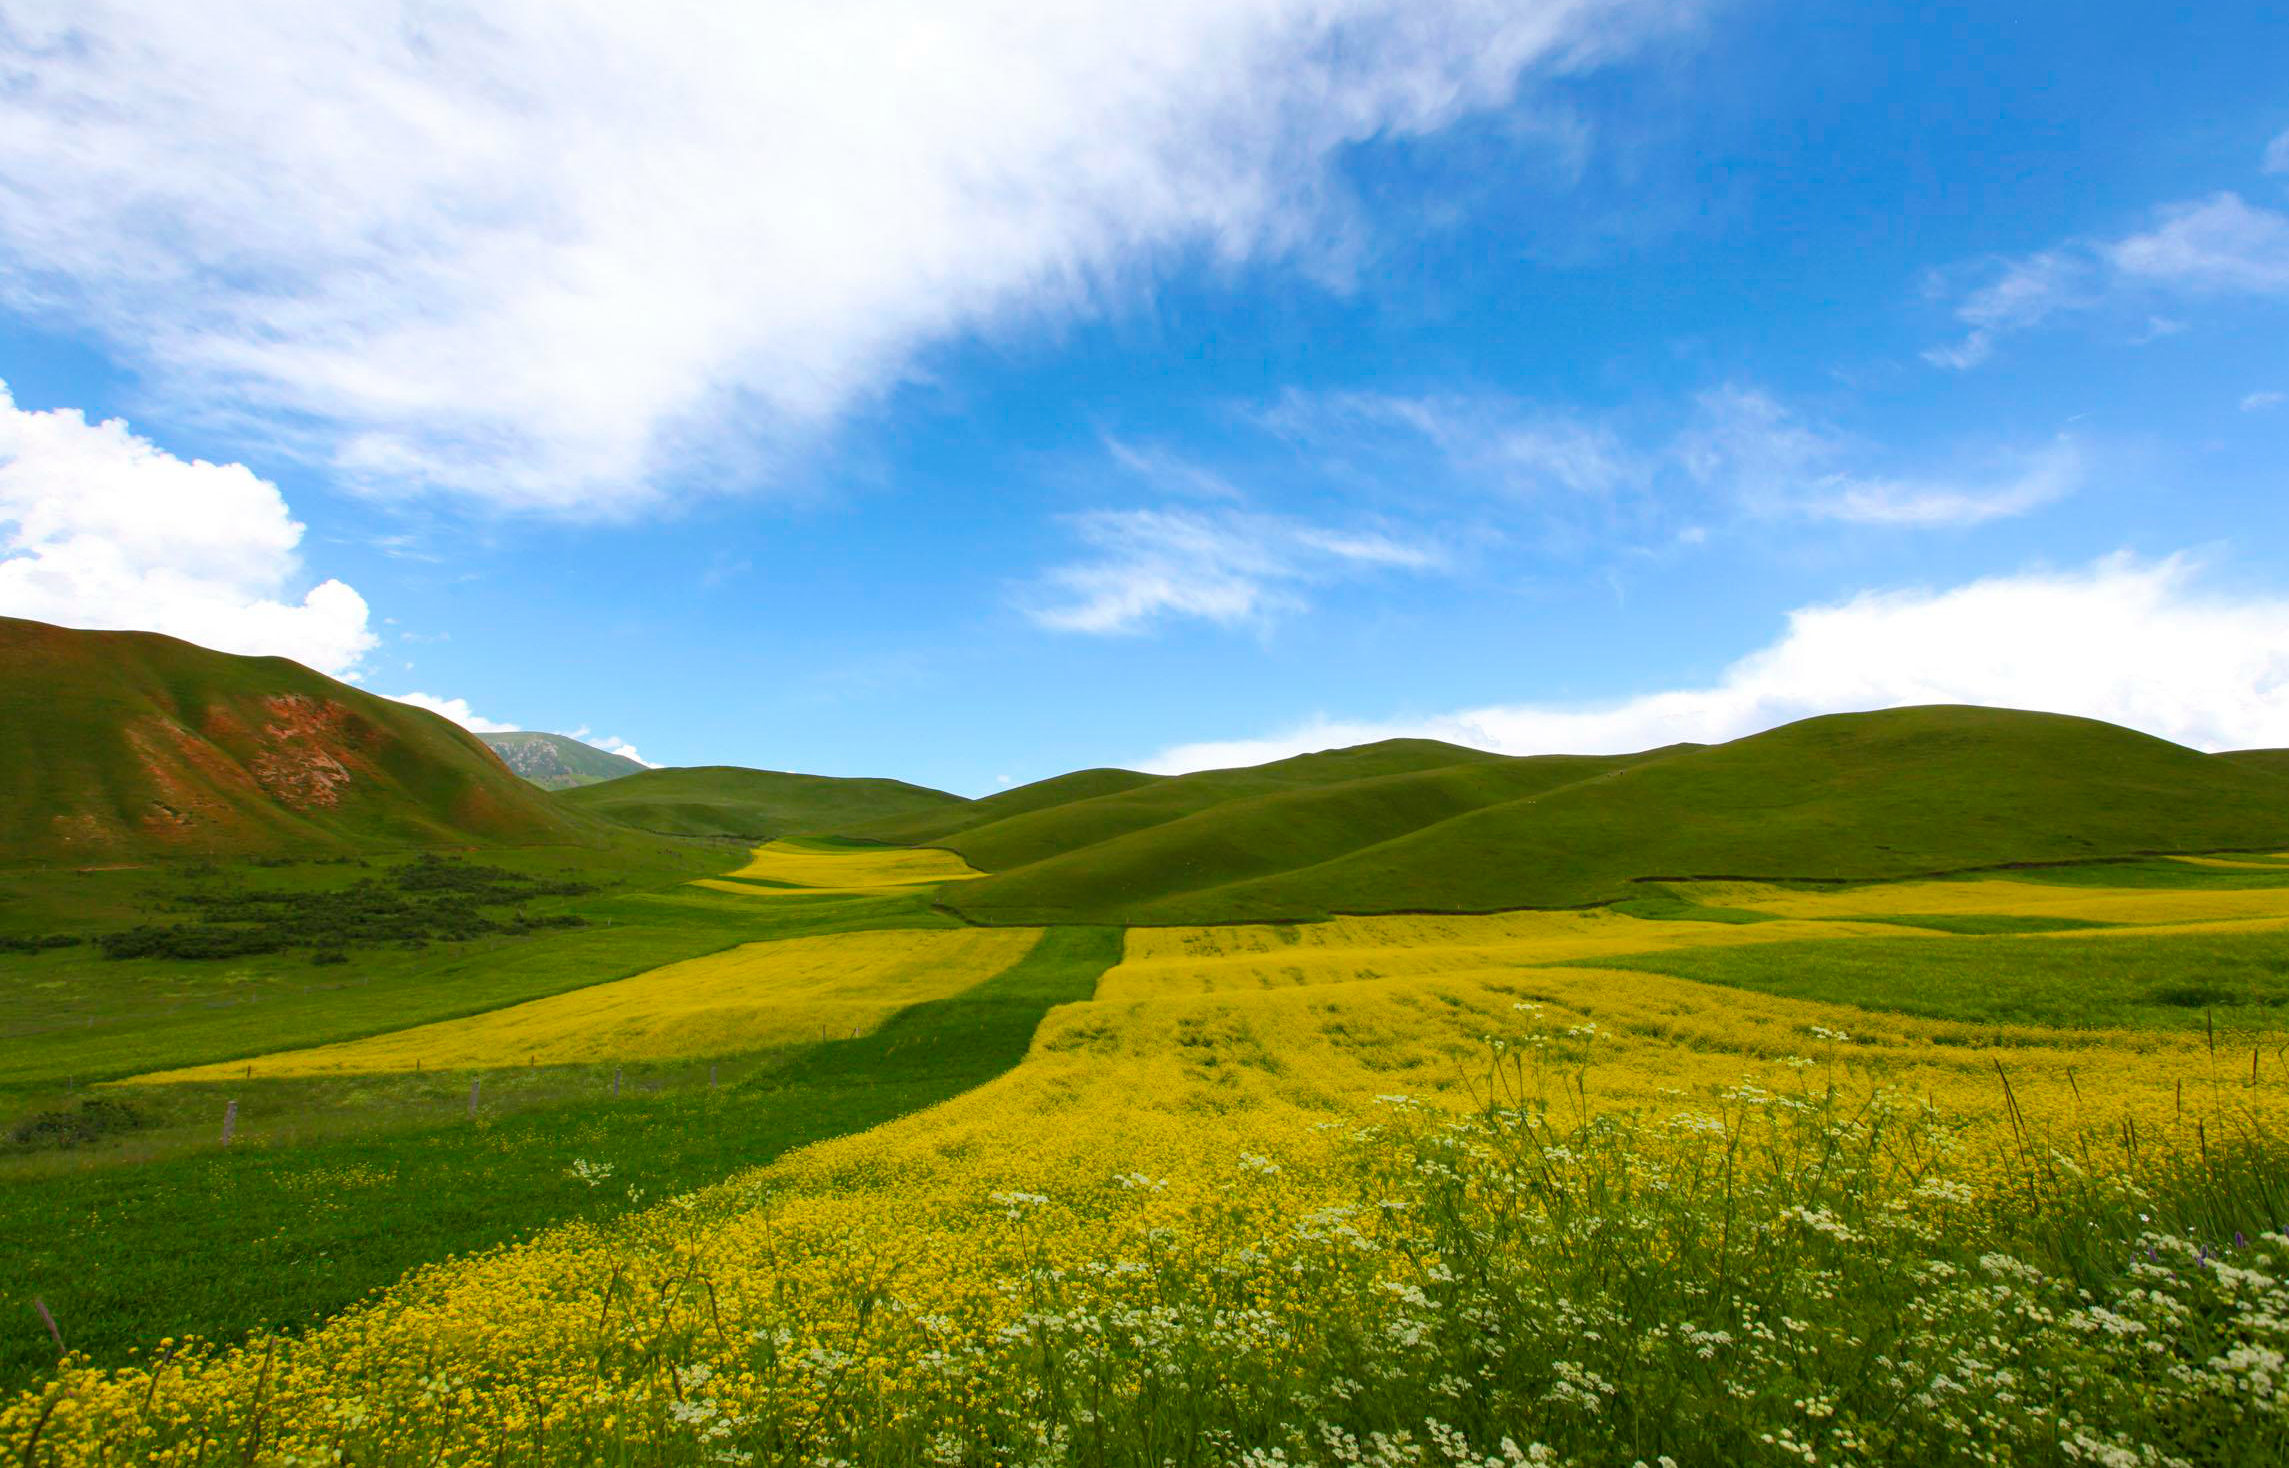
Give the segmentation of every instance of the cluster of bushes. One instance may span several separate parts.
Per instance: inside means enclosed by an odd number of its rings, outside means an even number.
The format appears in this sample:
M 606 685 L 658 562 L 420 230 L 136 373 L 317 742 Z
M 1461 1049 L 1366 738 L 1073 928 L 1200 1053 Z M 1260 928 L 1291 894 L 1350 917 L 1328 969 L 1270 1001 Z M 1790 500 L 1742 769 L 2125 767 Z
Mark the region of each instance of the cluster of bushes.
M 26 936 L 0 935 L 0 953 L 29 954 L 52 949 L 77 945 L 85 940 L 80 936 L 60 934 Z
M 241 891 L 191 893 L 184 900 L 197 914 L 186 922 L 144 924 L 102 935 L 98 940 L 106 957 L 214 960 L 310 948 L 319 963 L 340 963 L 353 948 L 464 940 L 490 935 L 584 926 L 578 915 L 530 916 L 520 911 L 504 918 L 487 912 L 538 897 L 578 895 L 594 889 L 583 883 L 532 878 L 501 868 L 424 856 L 381 879 L 366 878 L 334 891 Z
M 40 1112 L 18 1123 L 8 1135 L 12 1150 L 68 1149 L 83 1146 L 113 1134 L 135 1130 L 149 1124 L 149 1119 L 135 1108 L 115 1099 L 99 1097 L 82 1100 L 76 1109 Z

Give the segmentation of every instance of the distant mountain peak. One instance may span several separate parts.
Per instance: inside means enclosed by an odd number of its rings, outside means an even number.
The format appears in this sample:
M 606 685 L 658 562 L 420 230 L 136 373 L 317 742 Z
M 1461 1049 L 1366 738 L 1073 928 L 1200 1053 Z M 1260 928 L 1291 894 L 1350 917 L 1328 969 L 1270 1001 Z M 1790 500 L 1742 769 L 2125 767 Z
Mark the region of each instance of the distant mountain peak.
M 515 731 L 477 735 L 518 775 L 536 786 L 553 791 L 600 783 L 643 771 L 647 767 L 637 761 L 595 747 L 569 736 L 535 731 Z

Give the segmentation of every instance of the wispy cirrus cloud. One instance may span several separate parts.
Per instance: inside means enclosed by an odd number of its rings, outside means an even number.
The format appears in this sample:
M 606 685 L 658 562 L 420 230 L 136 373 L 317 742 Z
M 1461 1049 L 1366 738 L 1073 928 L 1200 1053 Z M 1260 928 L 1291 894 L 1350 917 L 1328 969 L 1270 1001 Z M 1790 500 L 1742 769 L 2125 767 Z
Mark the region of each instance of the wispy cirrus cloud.
M 1605 495 L 1641 484 L 1653 472 L 1656 457 L 1632 446 L 1613 425 L 1579 411 L 1535 405 L 1500 396 L 1467 393 L 1405 394 L 1361 391 L 1305 392 L 1292 389 L 1253 416 L 1258 425 L 1310 451 L 1365 458 L 1392 453 L 1417 456 L 1427 446 L 1454 474 L 1483 489 L 1525 498 L 1547 498 L 1555 494 Z
M 2063 437 L 2039 448 L 1992 451 L 1945 470 L 1924 466 L 1888 470 L 1873 447 L 1800 413 L 1760 390 L 1731 386 L 1701 395 L 1697 419 L 1679 441 L 1677 453 L 1690 472 L 1756 513 L 1824 521 L 1911 528 L 1969 526 L 2025 514 L 2071 494 L 2084 475 L 2079 446 Z
M 2289 214 L 2257 205 L 2231 190 L 2157 207 L 2147 227 L 2118 237 L 2078 239 L 2024 257 L 1994 260 L 1980 268 L 1981 283 L 1958 292 L 1943 279 L 1931 286 L 1936 293 L 1956 293 L 1953 314 L 1966 331 L 1959 339 L 1927 349 L 1922 356 L 1936 366 L 1965 371 L 1989 361 L 2002 339 L 2068 315 L 2112 311 L 2141 320 L 2130 339 L 2141 342 L 2185 330 L 2185 321 L 2155 311 L 2224 298 L 2289 299 Z M 2271 172 L 2289 166 L 2283 135 L 2266 149 L 2265 166 Z
M 1084 558 L 1049 571 L 1029 593 L 1027 613 L 1037 624 L 1055 631 L 1097 634 L 1131 633 L 1171 621 L 1198 620 L 1225 626 L 1260 624 L 1276 614 L 1303 609 L 1310 588 L 1383 572 L 1421 572 L 1440 564 L 1435 548 L 1394 537 L 1377 528 L 1335 527 L 1249 510 L 1176 508 L 1095 511 L 1070 517 L 1069 525 L 1090 552 Z
M 2289 746 L 2289 600 L 2207 589 L 2199 562 L 2184 556 L 2147 561 L 2120 554 L 2071 571 L 2033 570 L 1948 587 L 1876 591 L 1791 612 L 1775 641 L 1735 661 L 1710 683 L 1579 705 L 1521 702 L 1414 718 L 1371 720 L 1323 716 L 1270 736 L 1178 745 L 1141 762 L 1141 768 L 1167 773 L 1254 763 L 1318 749 L 1401 736 L 1433 738 L 1513 754 L 1626 752 L 1684 741 L 1719 742 L 1812 715 L 1928 703 L 1959 703 L 2043 710 L 2099 718 L 2206 749 Z
M 366 0 L 303 9 L 248 1 L 85 0 L 15 9 L 0 30 L 0 287 L 9 303 L 102 335 L 167 393 L 379 489 L 442 488 L 498 506 L 593 516 L 649 505 L 673 469 L 717 461 L 752 481 L 774 453 L 904 380 L 931 343 L 1093 312 L 1180 255 L 1295 263 L 1339 279 L 1360 225 L 1345 198 L 1339 158 L 1357 143 L 1432 133 L 1542 80 L 1599 67 L 1688 19 L 1692 8 L 1638 1 L 1177 0 L 1145 7 L 889 0 L 797 9 L 705 3 L 422 6 Z
M 1481 395 L 1288 394 L 1261 416 L 1262 424 L 1315 453 L 1348 459 L 1356 478 L 1403 478 L 1399 465 L 1431 458 L 1451 481 L 1540 515 L 1619 514 L 1657 521 L 1661 508 L 1695 517 L 1715 511 L 1765 518 L 1922 528 L 1969 526 L 2028 513 L 2072 493 L 2085 474 L 2082 453 L 2070 439 L 2029 447 L 1971 449 L 1907 457 L 1860 438 L 1756 386 L 1729 384 L 1699 393 L 1664 427 Z

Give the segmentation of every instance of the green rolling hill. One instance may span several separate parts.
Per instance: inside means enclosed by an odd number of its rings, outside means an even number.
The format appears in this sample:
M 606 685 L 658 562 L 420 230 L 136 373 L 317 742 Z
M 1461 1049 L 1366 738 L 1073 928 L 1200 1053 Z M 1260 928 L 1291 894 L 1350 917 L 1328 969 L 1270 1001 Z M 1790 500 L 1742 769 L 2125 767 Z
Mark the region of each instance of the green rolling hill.
M 1149 781 L 1124 789 L 1018 813 L 926 842 L 952 849 L 982 871 L 1001 872 L 1087 849 L 1102 849 L 1106 843 L 1244 799 L 1428 770 L 1501 761 L 1503 757 L 1430 740 L 1393 740 L 1350 748 L 1318 752 L 1256 766 L 1207 771 Z
M 2218 754 L 2216 758 L 2251 768 L 2289 777 L 2289 749 L 2274 748 L 2234 751 Z
M 100 864 L 176 855 L 268 855 L 394 847 L 581 841 L 596 828 L 516 777 L 477 738 L 437 715 L 352 688 L 286 659 L 238 657 L 151 633 L 83 631 L 0 617 L 0 861 Z
M 940 806 L 852 826 L 835 833 L 852 838 L 896 844 L 944 844 L 945 839 L 987 824 L 1044 809 L 1122 793 L 1168 778 L 1113 767 L 1083 770 L 1031 783 L 958 805 Z
M 643 771 L 646 766 L 626 757 L 600 749 L 568 736 L 543 732 L 519 731 L 481 734 L 475 736 L 495 752 L 517 775 L 545 790 L 562 790 L 611 780 Z
M 1314 918 L 1337 912 L 1466 911 L 1594 904 L 1623 898 L 1637 880 L 1699 876 L 1873 878 L 2024 862 L 2068 861 L 2145 852 L 2248 848 L 2289 844 L 2289 779 L 2254 761 L 2219 758 L 2093 720 L 1985 708 L 1925 707 L 1812 719 L 1715 747 L 1683 747 L 1613 760 L 1513 759 L 1484 755 L 1404 777 L 1372 776 L 1281 798 L 1243 797 L 1203 806 L 1174 821 L 1130 824 L 1090 819 L 1089 801 L 987 826 L 940 841 L 995 875 L 945 891 L 943 902 L 970 921 L 1199 923 Z M 1061 842 L 1002 840 L 1003 828 L 1062 816 Z M 1112 800 L 1154 795 L 1203 777 L 1187 776 Z
M 552 797 L 572 809 L 642 831 L 681 836 L 722 836 L 761 841 L 788 834 L 837 833 L 870 822 L 966 807 L 970 803 L 952 794 L 889 779 L 841 778 L 723 766 L 650 769 L 609 781 L 565 790 Z

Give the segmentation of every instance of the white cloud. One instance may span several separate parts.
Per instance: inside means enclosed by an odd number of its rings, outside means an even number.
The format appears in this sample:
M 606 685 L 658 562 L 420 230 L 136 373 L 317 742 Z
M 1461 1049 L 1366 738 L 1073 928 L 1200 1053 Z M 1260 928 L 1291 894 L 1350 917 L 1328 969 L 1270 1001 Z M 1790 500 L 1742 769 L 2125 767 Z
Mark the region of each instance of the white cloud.
M 1053 630 L 1100 634 L 1133 632 L 1155 622 L 1189 617 L 1229 626 L 1260 621 L 1277 612 L 1300 609 L 1306 586 L 1380 570 L 1425 570 L 1438 563 L 1437 553 L 1370 529 L 1338 530 L 1272 515 L 1241 511 L 1146 510 L 1090 512 L 1070 519 L 1078 536 L 1098 553 L 1092 559 L 1053 570 L 1043 578 L 1051 597 L 1027 608 L 1034 621 Z
M 1387 436 L 1428 443 L 1459 473 L 1484 486 L 1525 497 L 1540 497 L 1552 490 L 1587 496 L 1607 495 L 1643 482 L 1656 467 L 1647 455 L 1631 447 L 1612 426 L 1580 414 L 1535 407 L 1496 397 L 1463 395 L 1410 396 L 1370 392 L 1308 393 L 1292 390 L 1257 418 L 1265 428 L 1300 443 L 1372 453 Z
M 1808 417 L 1759 390 L 1730 386 L 1701 395 L 1696 421 L 1680 439 L 1673 453 L 1698 480 L 1716 487 L 1754 513 L 1840 522 L 1924 528 L 1973 525 L 2028 513 L 2073 492 L 2084 475 L 2080 451 L 2065 438 L 2037 450 L 2012 450 L 1961 469 L 1888 473 L 1875 466 L 1876 452 L 1847 434 Z
M 1087 312 L 1176 254 L 1290 260 L 1339 278 L 1351 236 L 1337 159 L 1367 139 L 1424 134 L 1511 99 L 1522 82 L 1602 65 L 1649 32 L 1689 23 L 1689 7 L 1624 0 L 1176 0 L 1150 5 L 898 0 L 794 8 L 678 0 L 411 7 L 389 0 L 296 7 L 242 0 L 28 0 L 0 31 L 0 283 L 14 303 L 100 330 L 181 392 L 379 485 L 436 484 L 515 506 L 603 514 L 644 502 L 662 470 L 716 457 L 744 467 L 903 377 L 926 345 L 1004 324 Z
M 2279 391 L 2256 391 L 2245 395 L 2238 404 L 2239 410 L 2245 413 L 2250 413 L 2266 411 L 2279 406 L 2284 402 L 2289 400 L 2289 395 Z
M 594 746 L 607 752 L 616 754 L 652 769 L 663 768 L 659 763 L 646 759 L 634 745 L 617 737 L 609 736 L 592 741 Z
M 285 656 L 335 676 L 354 676 L 361 657 L 377 643 L 363 598 L 337 579 L 308 585 L 295 554 L 303 534 L 277 488 L 244 466 L 175 458 L 116 419 L 92 424 L 78 410 L 23 411 L 0 382 L 0 613 L 80 627 L 152 630 L 228 652 Z
M 2090 262 L 2072 253 L 2053 250 L 2008 263 L 1997 277 L 1972 292 L 1957 308 L 1956 315 L 1972 329 L 1960 343 L 1930 349 L 1922 355 L 1935 364 L 1963 370 L 1981 364 L 1992 355 L 1995 338 L 2002 333 L 2030 327 L 2055 314 L 2088 304 L 2092 292 Z
M 2202 200 L 2166 204 L 2157 210 L 2154 228 L 2109 241 L 2078 241 L 2020 259 L 1999 262 L 1993 279 L 1964 296 L 1953 312 L 1970 330 L 1960 341 L 1928 349 L 1921 355 L 1932 364 L 1965 371 L 1990 359 L 2001 336 L 2032 328 L 2058 315 L 2154 301 L 2242 296 L 2289 297 L 2289 215 L 2255 206 L 2229 190 Z M 2146 313 L 2145 324 L 2131 339 L 2142 344 L 2187 329 L 2183 320 Z
M 1730 385 L 1697 395 L 1674 434 L 1628 433 L 1615 421 L 1487 396 L 1405 397 L 1371 393 L 1289 394 L 1256 418 L 1262 426 L 1344 467 L 1355 478 L 1424 482 L 1424 448 L 1456 483 L 1524 503 L 1554 523 L 1588 513 L 1619 522 L 1660 522 L 1663 495 L 1672 511 L 1684 504 L 1678 479 L 1708 489 L 1749 515 L 1914 527 L 1961 526 L 2024 514 L 2073 492 L 2084 474 L 2080 451 L 2066 439 L 2040 448 L 1988 452 L 1965 464 L 1920 464 L 1889 470 L 1879 449 L 1756 388 Z
M 2262 166 L 2267 173 L 2289 173 L 2289 131 L 2285 131 L 2271 140 L 2264 152 Z
M 523 725 L 500 722 L 477 713 L 466 698 L 446 697 L 415 691 L 386 696 L 396 701 L 424 709 L 448 719 L 473 733 L 482 734 L 521 732 Z M 590 738 L 587 725 L 571 731 L 562 731 L 566 737 L 585 741 L 596 748 L 628 758 L 649 768 L 662 767 L 643 756 L 635 746 L 617 737 Z
M 2199 566 L 2182 556 L 2146 562 L 2121 554 L 2077 571 L 2032 571 L 1944 589 L 1874 592 L 1793 612 L 1776 642 L 1733 663 L 1713 683 L 1581 707 L 1527 704 L 1480 708 L 1427 718 L 1376 722 L 1319 719 L 1274 737 L 1178 746 L 1145 761 L 1144 769 L 1170 772 L 1253 763 L 1316 749 L 1400 736 L 1429 737 L 1513 754 L 1625 752 L 1682 741 L 1719 742 L 1816 714 L 1931 703 L 1960 703 L 2051 711 L 2103 719 L 2204 749 L 2289 746 L 2289 598 L 2216 594 L 2199 585 Z
M 2233 192 L 2223 192 L 2203 201 L 2165 206 L 2158 227 L 2107 246 L 2102 253 L 2124 277 L 2206 293 L 2269 295 L 2289 294 L 2289 216 L 2249 205 Z
M 476 713 L 465 698 L 447 698 L 416 691 L 398 694 L 384 695 L 394 700 L 430 711 L 478 734 L 518 732 L 522 726 L 490 719 Z

